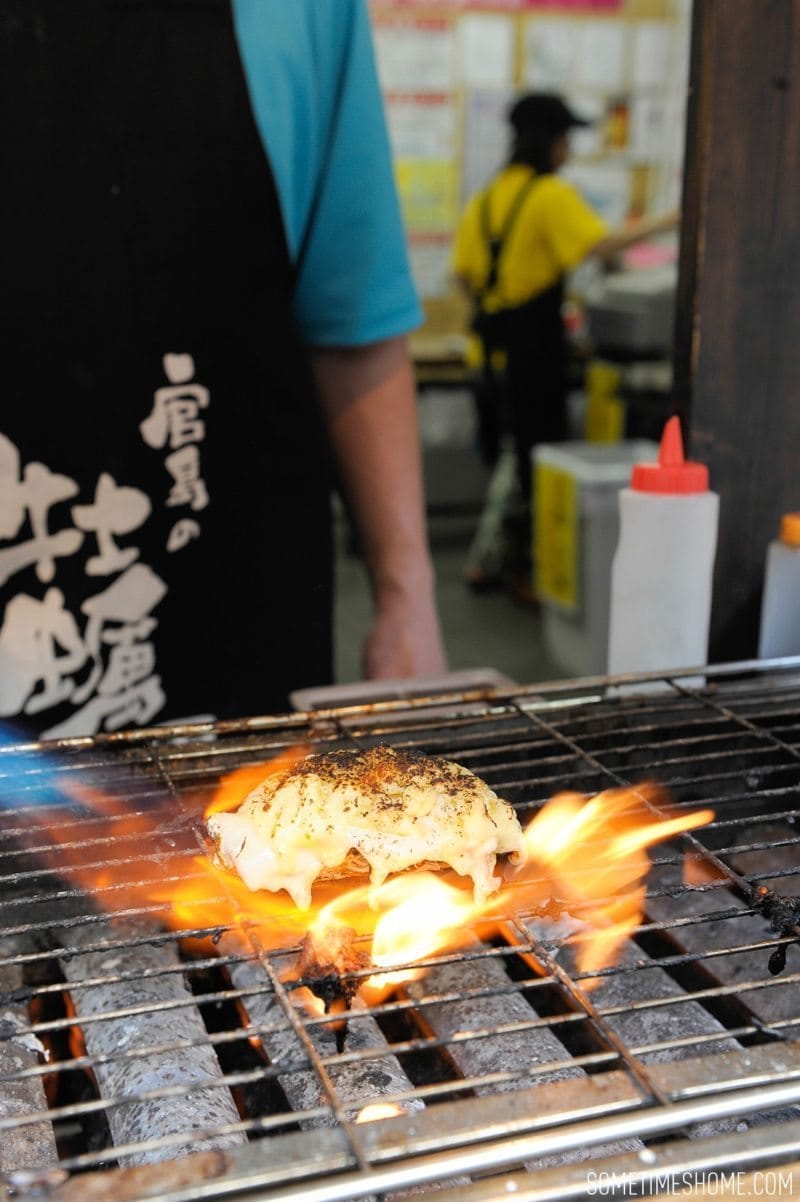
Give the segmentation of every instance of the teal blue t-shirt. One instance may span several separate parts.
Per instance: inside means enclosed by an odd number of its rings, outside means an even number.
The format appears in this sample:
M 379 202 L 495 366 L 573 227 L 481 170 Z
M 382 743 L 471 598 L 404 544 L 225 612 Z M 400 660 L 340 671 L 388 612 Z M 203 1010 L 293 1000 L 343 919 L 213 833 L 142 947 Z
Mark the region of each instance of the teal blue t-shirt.
M 270 160 L 279 193 L 290 254 L 297 271 L 295 311 L 303 339 L 312 346 L 360 345 L 410 331 L 421 322 L 421 311 L 411 277 L 375 63 L 369 17 L 363 0 L 233 0 L 234 19 L 255 118 Z

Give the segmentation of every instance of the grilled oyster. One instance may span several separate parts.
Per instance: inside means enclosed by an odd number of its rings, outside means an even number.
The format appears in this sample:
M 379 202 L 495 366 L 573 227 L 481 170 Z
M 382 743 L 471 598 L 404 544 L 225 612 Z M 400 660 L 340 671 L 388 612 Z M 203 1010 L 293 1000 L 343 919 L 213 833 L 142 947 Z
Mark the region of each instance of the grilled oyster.
M 373 884 L 381 884 L 391 873 L 432 865 L 446 865 L 472 880 L 476 899 L 483 899 L 501 885 L 494 873 L 497 855 L 507 855 L 517 864 L 526 858 L 522 831 L 513 809 L 468 769 L 445 759 L 379 746 L 363 751 L 344 750 L 309 756 L 285 771 L 267 777 L 245 799 L 238 811 L 210 816 L 206 825 L 222 864 L 235 869 L 249 889 L 286 890 L 301 910 L 310 907 L 312 883 L 317 879 L 369 872 Z

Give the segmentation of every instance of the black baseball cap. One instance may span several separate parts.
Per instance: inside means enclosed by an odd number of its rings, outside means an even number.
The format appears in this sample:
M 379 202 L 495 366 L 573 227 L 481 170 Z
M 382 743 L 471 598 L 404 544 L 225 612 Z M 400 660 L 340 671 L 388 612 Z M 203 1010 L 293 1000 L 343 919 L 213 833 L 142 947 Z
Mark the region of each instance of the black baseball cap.
M 588 126 L 590 122 L 576 115 L 558 95 L 544 92 L 527 94 L 518 99 L 510 108 L 508 118 L 514 129 L 519 133 L 534 129 L 543 130 L 552 135 L 560 134 L 571 128 Z

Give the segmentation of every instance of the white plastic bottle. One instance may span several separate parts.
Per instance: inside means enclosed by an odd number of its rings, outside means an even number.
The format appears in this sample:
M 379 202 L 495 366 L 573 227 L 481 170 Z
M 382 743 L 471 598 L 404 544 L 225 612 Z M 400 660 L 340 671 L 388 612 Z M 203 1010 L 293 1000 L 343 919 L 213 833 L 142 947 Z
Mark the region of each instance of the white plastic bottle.
M 612 564 L 608 667 L 609 674 L 669 669 L 707 664 L 712 589 L 712 579 L 717 537 L 719 497 L 709 489 L 708 469 L 703 463 L 685 461 L 679 419 L 675 415 L 665 424 L 657 463 L 638 463 L 633 469 L 629 487 L 619 491 L 620 535 Z
M 778 538 L 770 542 L 767 553 L 758 653 L 760 658 L 768 658 L 800 654 L 800 511 L 783 514 Z

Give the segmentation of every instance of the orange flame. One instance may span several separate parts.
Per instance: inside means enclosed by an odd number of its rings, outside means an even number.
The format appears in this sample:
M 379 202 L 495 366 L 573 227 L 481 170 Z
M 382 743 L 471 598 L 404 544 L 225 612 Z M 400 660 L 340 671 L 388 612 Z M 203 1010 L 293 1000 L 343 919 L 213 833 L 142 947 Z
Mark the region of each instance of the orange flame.
M 575 936 L 577 965 L 580 971 L 592 972 L 614 963 L 623 943 L 641 922 L 646 891 L 645 879 L 651 865 L 646 848 L 713 821 L 714 813 L 710 809 L 663 817 L 665 794 L 656 786 L 644 784 L 634 789 L 611 789 L 588 800 L 578 793 L 561 793 L 547 803 L 526 828 L 525 837 L 530 859 L 522 878 L 530 875 L 531 865 L 546 874 L 556 895 L 563 899 L 567 911 L 587 923 L 588 930 Z
M 232 811 L 239 808 L 247 795 L 268 776 L 288 770 L 312 751 L 309 746 L 299 745 L 285 750 L 268 762 L 242 766 L 223 777 L 218 788 L 204 813 L 206 819 L 215 813 Z
M 589 976 L 614 962 L 623 944 L 641 922 L 651 846 L 712 821 L 713 811 L 667 814 L 662 790 L 650 785 L 605 791 L 589 799 L 577 793 L 561 793 L 545 803 L 524 831 L 529 860 L 523 869 L 504 868 L 505 881 L 501 890 L 479 906 L 474 900 L 470 882 L 450 873 L 406 872 L 379 886 L 363 885 L 344 890 L 342 882 L 317 882 L 312 909 L 300 912 L 286 893 L 251 892 L 235 873 L 196 853 L 186 829 L 183 843 L 172 853 L 164 849 L 164 830 L 175 830 L 174 806 L 137 812 L 135 806 L 68 781 L 63 790 L 91 811 L 89 828 L 67 810 L 31 813 L 31 832 L 41 836 L 38 849 L 59 873 L 88 889 L 111 914 L 136 906 L 191 938 L 223 928 L 257 927 L 260 942 L 269 949 L 293 947 L 313 928 L 316 933 L 338 924 L 351 927 L 370 949 L 374 973 L 364 979 L 361 994 L 373 1001 L 422 972 L 421 961 L 472 941 L 475 924 L 498 921 L 500 913 L 528 915 L 551 903 L 581 922 L 582 929 L 572 937 L 578 969 Z M 308 747 L 291 748 L 269 763 L 243 767 L 223 778 L 204 815 L 238 807 L 252 788 L 269 774 L 286 770 L 308 753 Z
M 139 910 L 177 930 L 265 923 L 272 930 L 273 947 L 296 941 L 308 927 L 308 915 L 301 915 L 287 896 L 251 894 L 238 877 L 199 853 L 193 830 L 204 816 L 202 802 L 184 796 L 185 823 L 170 798 L 153 803 L 151 796 L 139 810 L 135 798 L 119 797 L 91 788 L 71 774 L 60 772 L 54 782 L 67 804 L 33 808 L 26 813 L 24 830 L 19 831 L 19 844 L 38 863 L 45 863 L 54 874 L 84 889 L 95 903 L 113 917 Z M 308 753 L 308 748 L 296 745 L 268 762 L 242 767 L 223 778 L 204 814 L 239 806 L 248 792 L 270 774 L 286 770 Z M 78 815 L 68 803 L 77 803 L 86 813 Z
M 348 890 L 336 897 L 319 911 L 311 925 L 319 941 L 325 940 L 325 932 L 337 926 L 346 926 L 371 939 L 370 961 L 376 969 L 393 970 L 376 973 L 362 981 L 360 993 L 371 1004 L 375 1004 L 400 984 L 419 977 L 423 972 L 419 961 L 459 946 L 470 939 L 470 925 L 486 912 L 487 907 L 474 902 L 472 891 L 455 885 L 429 871 L 406 872 L 377 886 L 367 885 Z
M 583 922 L 583 929 L 569 939 L 575 946 L 578 971 L 591 974 L 616 962 L 623 945 L 642 920 L 650 860 L 645 849 L 714 820 L 711 809 L 676 815 L 665 814 L 663 792 L 651 784 L 636 788 L 608 790 L 590 799 L 574 792 L 557 795 L 544 805 L 524 831 L 529 863 L 511 877 L 505 888 L 479 905 L 471 893 L 430 872 L 405 873 L 377 887 L 363 886 L 338 897 L 314 919 L 315 931 L 338 922 L 352 926 L 359 933 L 371 932 L 373 966 L 387 970 L 370 977 L 360 991 L 374 1002 L 398 984 L 421 975 L 420 960 L 465 944 L 471 938 L 470 929 L 478 920 L 493 919 L 501 910 L 525 913 L 556 897 L 564 911 Z M 585 988 L 592 988 L 597 982 L 587 978 Z

